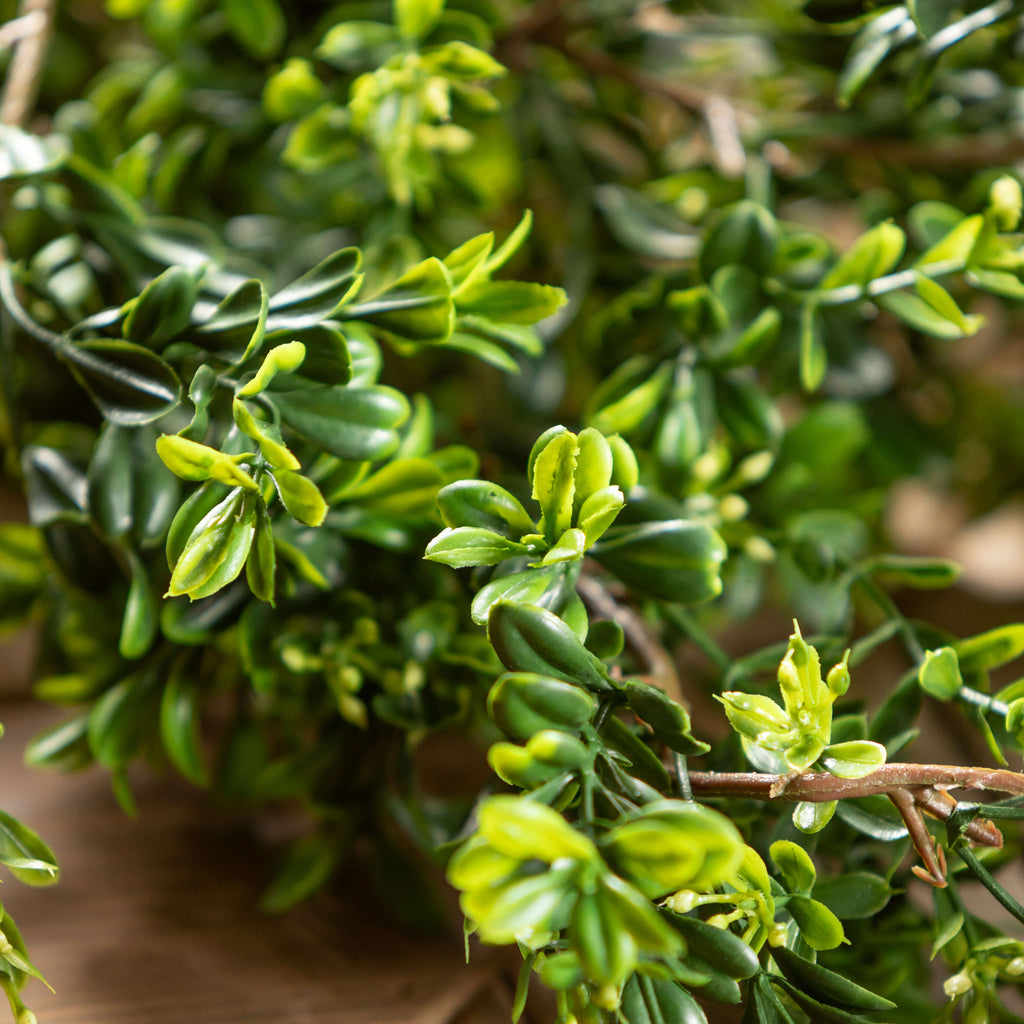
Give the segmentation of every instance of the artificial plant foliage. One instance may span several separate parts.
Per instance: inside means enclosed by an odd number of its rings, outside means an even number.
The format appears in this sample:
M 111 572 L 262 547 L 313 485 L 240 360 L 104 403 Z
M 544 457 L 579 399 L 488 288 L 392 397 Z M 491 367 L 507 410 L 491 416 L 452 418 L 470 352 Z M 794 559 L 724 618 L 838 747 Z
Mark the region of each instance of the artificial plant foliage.
M 1024 292 L 1016 62 L 1024 4 L 830 0 L 744 5 L 564 0 L 403 0 L 309 5 L 273 0 L 107 0 L 104 15 L 60 8 L 45 68 L 19 20 L 0 104 L 0 429 L 6 478 L 24 493 L 28 522 L 0 524 L 0 627 L 35 621 L 45 636 L 33 689 L 68 715 L 29 746 L 30 763 L 69 770 L 99 762 L 129 813 L 133 762 L 167 765 L 223 803 L 261 814 L 287 800 L 304 809 L 309 829 L 284 851 L 263 903 L 282 910 L 332 880 L 349 858 L 369 857 L 386 909 L 422 923 L 432 862 L 458 892 L 468 932 L 523 953 L 514 1018 L 538 985 L 551 991 L 559 1024 L 702 1022 L 730 1003 L 744 1022 L 1016 1020 L 1003 996 L 1024 974 L 1020 933 L 967 894 L 979 886 L 1021 922 L 1024 910 L 999 871 L 1019 850 L 1024 687 L 995 674 L 1024 654 L 1024 625 L 997 625 L 969 637 L 901 610 L 914 591 L 954 586 L 955 564 L 892 552 L 881 512 L 894 482 L 927 474 L 980 512 L 1007 498 L 1023 453 L 1016 385 L 971 369 L 969 339 L 1016 331 Z M 948 703 L 983 739 L 997 768 L 901 762 L 928 701 Z M 460 731 L 493 781 L 477 797 L 422 795 L 412 756 L 427 735 Z M 22 882 L 54 881 L 55 857 L 26 826 L 0 814 L 0 861 Z M 0 918 L 0 979 L 19 1024 L 34 1020 L 19 992 L 35 970 L 13 921 Z M 873 651 L 898 649 L 906 670 L 866 701 Z M 746 626 L 771 621 L 775 640 L 752 650 Z M 707 664 L 679 677 L 680 644 Z M 1007 797 L 957 802 L 957 788 Z M 931 883 L 931 904 L 907 890 Z

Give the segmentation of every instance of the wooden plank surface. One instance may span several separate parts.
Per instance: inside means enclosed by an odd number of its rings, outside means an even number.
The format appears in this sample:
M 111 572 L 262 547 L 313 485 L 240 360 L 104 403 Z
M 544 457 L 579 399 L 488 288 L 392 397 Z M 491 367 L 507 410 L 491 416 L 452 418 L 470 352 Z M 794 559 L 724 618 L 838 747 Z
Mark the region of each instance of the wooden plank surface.
M 26 739 L 58 717 L 52 709 L 21 703 L 4 703 L 0 712 L 7 733 L 0 742 L 0 806 L 38 831 L 58 853 L 63 877 L 57 886 L 33 891 L 6 877 L 0 895 L 20 925 L 34 959 L 57 993 L 31 982 L 26 997 L 42 1024 L 383 1024 L 506 1024 L 509 995 L 498 961 L 483 954 L 466 967 L 461 941 L 455 937 L 414 938 L 383 923 L 356 879 L 338 893 L 277 917 L 264 914 L 255 907 L 265 879 L 266 861 L 245 824 L 212 811 L 201 796 L 168 781 L 146 780 L 139 794 L 139 819 L 129 820 L 114 802 L 102 771 L 63 776 L 27 769 L 20 763 Z

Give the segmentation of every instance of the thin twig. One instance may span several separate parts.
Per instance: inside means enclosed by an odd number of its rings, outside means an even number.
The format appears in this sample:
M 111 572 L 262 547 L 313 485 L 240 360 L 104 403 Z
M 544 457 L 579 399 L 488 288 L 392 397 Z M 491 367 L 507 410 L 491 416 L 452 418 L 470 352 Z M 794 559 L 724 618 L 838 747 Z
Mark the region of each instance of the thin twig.
M 943 850 L 935 844 L 922 818 L 922 811 L 939 820 L 948 820 L 959 805 L 946 791 L 950 789 L 992 791 L 1024 795 L 1024 775 L 1006 770 L 952 766 L 895 763 L 886 765 L 871 774 L 855 779 L 843 779 L 825 772 L 779 775 L 763 773 L 722 773 L 690 772 L 689 779 L 694 796 L 732 796 L 768 800 L 823 802 L 882 794 L 891 800 L 903 819 L 915 848 L 925 864 L 925 869 L 913 868 L 919 877 L 939 887 L 945 886 L 945 858 Z M 964 830 L 965 837 L 980 845 L 1002 848 L 1003 835 L 991 820 L 975 817 Z
M 39 82 L 56 6 L 56 0 L 22 0 L 16 21 L 24 24 L 26 19 L 35 18 L 34 31 L 22 33 L 11 61 L 0 98 L 0 122 L 9 125 L 22 126 L 26 122 L 34 107 L 39 87 Z

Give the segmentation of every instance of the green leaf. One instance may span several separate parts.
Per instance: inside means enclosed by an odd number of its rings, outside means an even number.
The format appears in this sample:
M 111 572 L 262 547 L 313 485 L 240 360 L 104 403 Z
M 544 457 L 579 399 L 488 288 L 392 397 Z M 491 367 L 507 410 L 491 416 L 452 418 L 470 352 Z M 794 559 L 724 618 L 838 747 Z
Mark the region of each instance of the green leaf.
M 575 731 L 591 720 L 597 707 L 595 699 L 585 690 L 566 682 L 534 673 L 514 672 L 502 675 L 490 690 L 487 704 L 489 713 L 497 725 L 507 734 L 518 739 L 528 739 L 536 733 L 547 729 L 564 729 Z
M 629 883 L 610 873 L 600 875 L 598 881 L 599 891 L 604 891 L 608 905 L 614 907 L 614 912 L 641 950 L 653 954 L 669 956 L 683 952 L 685 947 L 680 936 L 660 915 L 651 902 Z
M 732 978 L 741 979 L 750 978 L 757 974 L 760 966 L 757 954 L 747 943 L 727 929 L 715 927 L 699 919 L 664 911 L 666 920 L 683 936 L 690 948 L 699 951 L 701 959 L 705 961 L 713 968 Z
M 536 673 L 583 684 L 594 690 L 605 691 L 611 688 L 604 666 L 584 646 L 570 628 L 558 616 L 538 606 L 507 601 L 498 601 L 491 608 L 488 620 L 488 637 L 503 665 L 511 671 Z
M 631 1024 L 662 1024 L 667 1021 L 676 1024 L 706 1024 L 707 1020 L 699 1005 L 684 987 L 676 982 L 658 978 L 649 978 L 639 974 L 633 974 L 624 987 L 622 993 L 621 1011 Z
M 291 283 L 270 296 L 268 305 L 267 332 L 313 327 L 339 311 L 339 307 L 354 296 L 362 280 L 359 271 L 362 259 L 360 251 L 352 246 L 336 251 Z
M 302 466 L 292 452 L 283 444 L 279 428 L 271 422 L 262 419 L 263 407 L 254 403 L 248 403 L 236 397 L 232 401 L 232 413 L 235 424 L 239 430 L 248 437 L 256 441 L 264 458 L 271 467 L 294 471 L 299 470 Z
M 203 347 L 219 354 L 233 362 L 242 362 L 257 352 L 264 340 L 269 307 L 269 300 L 266 286 L 256 278 L 244 282 L 222 300 L 210 316 L 196 327 L 196 331 Z
M 813 998 L 791 983 L 786 977 L 774 975 L 769 975 L 772 982 L 789 996 L 799 1009 L 808 1015 L 809 1019 L 819 1024 L 864 1024 L 865 1017 L 859 1012 L 851 1012 L 839 1007 L 827 1005 Z
M 743 855 L 742 839 L 732 822 L 719 812 L 695 803 L 675 800 L 649 802 L 642 810 L 611 830 L 607 838 L 607 847 L 612 858 L 646 896 L 655 898 L 683 888 L 705 891 L 733 877 L 740 866 Z
M 799 369 L 801 385 L 806 392 L 813 392 L 817 390 L 824 378 L 827 367 L 827 350 L 824 343 L 821 319 L 816 303 L 809 301 L 802 306 L 800 316 L 800 328 Z
M 160 710 L 160 733 L 162 744 L 171 762 L 185 778 L 199 786 L 209 785 L 209 775 L 203 759 L 200 744 L 200 730 L 201 688 L 192 674 L 185 671 L 185 664 L 181 664 L 171 672 L 163 691 Z
M 873 772 L 885 764 L 887 754 L 884 745 L 868 740 L 854 740 L 848 742 L 832 744 L 826 747 L 821 757 L 821 761 L 827 771 L 841 778 L 860 778 Z
M 522 324 L 533 324 L 553 314 L 566 303 L 567 297 L 561 288 L 527 282 L 509 281 L 474 281 L 462 286 L 458 293 L 456 301 L 458 313 L 480 316 L 499 322 Z
M 193 529 L 174 567 L 168 590 L 168 596 L 187 594 L 192 599 L 208 596 L 227 584 L 241 572 L 251 544 L 255 525 L 255 503 L 259 498 L 237 487 L 218 505 L 213 508 Z
M 540 527 L 548 544 L 552 544 L 571 526 L 574 500 L 576 463 L 579 449 L 576 435 L 566 431 L 552 438 L 538 454 L 531 467 L 532 498 L 537 501 L 541 509 Z
M 951 647 L 946 646 L 935 650 L 926 651 L 918 670 L 918 681 L 922 689 L 940 701 L 949 701 L 958 695 L 963 686 L 963 681 L 956 651 Z
M 755 976 L 748 990 L 748 1000 L 741 1024 L 793 1024 L 793 1019 L 772 988 L 765 973 Z M 811 0 L 819 6 L 825 0 Z
M 696 756 L 708 752 L 710 746 L 692 737 L 690 718 L 685 709 L 657 687 L 639 680 L 627 680 L 623 688 L 628 706 L 649 726 L 657 737 L 671 749 L 685 756 Z
M 258 490 L 256 482 L 232 457 L 211 447 L 194 442 L 180 436 L 163 434 L 156 440 L 156 450 L 161 460 L 174 474 L 183 479 L 197 481 L 211 480 L 252 491 Z
M 399 458 L 386 465 L 343 493 L 344 500 L 390 513 L 429 516 L 433 509 L 439 490 L 445 479 L 445 474 L 435 461 L 425 458 Z
M 322 830 L 302 837 L 291 844 L 282 864 L 278 868 L 272 881 L 260 900 L 260 909 L 272 913 L 278 913 L 286 910 L 302 901 L 323 887 L 336 868 L 345 850 L 345 844 L 335 835 Z
M 277 330 L 269 335 L 266 340 L 271 345 L 290 339 L 299 342 L 305 347 L 305 357 L 295 374 L 303 379 L 326 385 L 345 385 L 352 379 L 352 359 L 345 335 L 339 330 L 322 322 L 305 328 L 293 328 Z M 271 387 L 275 390 L 287 389 L 287 383 L 277 379 Z
M 878 297 L 878 304 L 915 329 L 934 337 L 949 339 L 962 337 L 964 332 L 957 324 L 938 312 L 935 308 L 919 296 L 906 292 L 894 291 Z
M 612 527 L 590 552 L 597 561 L 624 582 L 646 594 L 665 600 L 689 605 L 701 603 L 717 596 L 722 590 L 721 568 L 726 556 L 725 544 L 715 531 L 699 523 L 682 520 L 667 520 L 644 523 L 636 526 Z
M 734 264 L 746 267 L 758 274 L 765 274 L 771 269 L 779 239 L 779 228 L 774 216 L 763 206 L 749 199 L 745 199 L 722 210 L 705 240 L 699 258 L 701 272 L 705 281 L 709 281 L 718 268 Z
M 621 985 L 635 967 L 637 956 L 637 944 L 618 916 L 606 890 L 600 887 L 595 893 L 581 895 L 576 904 L 570 925 L 569 937 L 587 977 L 595 984 Z
M 1016 659 L 1024 652 L 1024 624 L 1014 624 L 997 628 L 957 642 L 954 645 L 961 673 L 967 675 L 996 668 Z
M 788 840 L 779 840 L 771 844 L 770 856 L 779 868 L 787 888 L 791 892 L 808 893 L 814 885 L 817 877 L 813 861 L 803 848 Z
M 458 527 L 454 529 L 447 528 L 435 537 L 427 546 L 424 558 L 430 561 L 440 562 L 456 569 L 480 565 L 494 565 L 504 560 L 527 553 L 527 546 L 513 541 L 502 535 L 486 529 L 471 527 Z
M 88 500 L 90 513 L 104 535 L 110 538 L 122 537 L 133 525 L 133 464 L 132 451 L 133 431 L 108 422 L 104 427 L 94 449 L 88 472 Z
M 535 525 L 520 502 L 510 492 L 495 484 L 479 480 L 460 480 L 446 486 L 437 493 L 437 505 L 446 526 L 453 527 L 468 526 L 491 530 L 512 538 L 536 532 Z
M 525 930 L 543 932 L 551 928 L 554 918 L 558 918 L 560 926 L 572 905 L 573 897 L 569 872 L 564 867 L 543 873 L 511 879 L 491 888 L 473 890 L 464 894 L 460 901 L 463 911 L 475 924 L 477 933 L 483 941 L 495 944 L 510 944 L 515 941 L 515 936 Z
M 272 474 L 279 496 L 289 514 L 298 521 L 306 525 L 316 527 L 322 524 L 329 508 L 316 485 L 302 474 L 278 467 Z
M 317 58 L 341 70 L 347 70 L 364 65 L 380 65 L 392 51 L 397 41 L 397 35 L 393 26 L 378 21 L 345 20 L 329 29 L 314 52 Z
M 141 346 L 157 349 L 184 330 L 189 325 L 193 308 L 197 297 L 197 288 L 194 276 L 182 267 L 175 266 L 169 268 L 149 283 L 139 297 L 133 301 L 123 324 L 123 334 L 126 339 Z
M 494 238 L 493 231 L 474 237 L 450 252 L 443 261 L 451 279 L 453 294 L 457 302 L 464 285 L 475 282 L 488 276 L 487 261 L 493 248 Z
M 597 857 L 597 852 L 591 841 L 581 832 L 575 829 L 556 811 L 538 802 L 515 796 L 492 796 L 480 803 L 478 814 L 478 831 L 500 854 L 517 860 L 526 861 L 536 858 L 551 864 L 563 858 L 593 862 Z
M 19 881 L 30 886 L 47 886 L 59 881 L 59 868 L 54 854 L 35 832 L 7 813 L 0 810 L 0 863 L 4 864 Z
M 855 39 L 837 82 L 837 95 L 840 105 L 848 106 L 870 77 L 891 51 L 916 35 L 916 28 L 904 6 L 884 10 L 867 23 Z
M 904 251 L 906 239 L 902 230 L 890 221 L 885 221 L 865 232 L 840 258 L 836 264 L 820 283 L 819 288 L 823 290 L 839 289 L 854 284 L 862 289 L 873 280 L 890 272 L 899 261 Z
M 415 266 L 382 292 L 367 301 L 346 308 L 341 314 L 347 319 L 357 319 L 365 322 L 397 340 L 424 345 L 443 343 L 451 336 L 455 321 L 455 308 L 451 295 L 451 284 L 447 269 L 439 259 L 431 258 Z
M 792 813 L 793 824 L 801 831 L 807 834 L 813 834 L 825 828 L 832 818 L 837 808 L 837 801 L 825 801 L 821 802 L 801 801 L 796 804 Z
M 641 736 L 617 716 L 611 715 L 606 718 L 600 731 L 601 737 L 609 748 L 624 757 L 628 763 L 628 774 L 662 793 L 667 793 L 670 787 L 670 780 L 667 772 L 659 757 L 654 753 Z
M 984 324 L 984 318 L 980 316 L 965 316 L 951 295 L 936 282 L 918 273 L 915 282 L 915 289 L 918 295 L 941 317 L 956 327 L 962 336 L 974 334 Z
M 88 484 L 86 476 L 58 449 L 37 445 L 26 445 L 22 452 L 21 464 L 24 475 L 29 518 L 33 526 L 41 527 L 60 522 L 86 522 Z
M 296 371 L 305 359 L 305 347 L 301 342 L 291 341 L 273 347 L 266 355 L 256 373 L 247 383 L 237 389 L 235 393 L 236 398 L 245 398 L 255 396 L 266 390 L 278 375 L 287 375 Z
M 68 138 L 55 133 L 44 136 L 36 136 L 12 124 L 2 124 L 0 128 L 0 179 L 17 179 L 48 173 L 60 167 L 70 155 L 71 147 Z
M 394 389 L 375 385 L 357 388 L 350 385 L 345 387 L 318 388 L 313 390 L 275 394 L 273 400 L 284 422 L 304 439 L 341 458 L 356 461 L 383 459 L 399 448 L 400 438 L 397 429 L 409 415 L 408 401 L 402 393 Z
M 40 596 L 48 578 L 44 560 L 44 551 L 41 533 L 28 525 L 12 522 L 0 523 L 0 629 L 19 624 L 32 612 L 35 600 Z
M 952 585 L 959 577 L 962 570 L 958 564 L 947 559 L 886 554 L 870 557 L 859 564 L 862 571 L 880 575 L 895 583 L 920 589 L 941 589 Z
M 126 552 L 130 570 L 130 584 L 123 615 L 119 639 L 119 651 L 122 657 L 128 660 L 140 658 L 149 650 L 156 635 L 158 623 L 158 612 L 157 599 L 148 573 L 143 562 L 131 548 Z
M 833 949 L 841 944 L 845 937 L 841 922 L 825 905 L 805 895 L 793 894 L 785 906 L 796 923 L 802 936 L 811 948 L 817 950 Z
M 277 54 L 285 41 L 287 26 L 284 15 L 277 0 L 219 0 L 220 6 L 232 34 L 253 56 L 267 60 Z
M 424 38 L 434 27 L 440 18 L 444 8 L 445 0 L 393 0 L 395 25 L 402 36 L 410 40 L 418 40 Z
M 480 589 L 472 601 L 471 612 L 474 623 L 486 624 L 490 609 L 499 600 L 535 605 L 562 615 L 572 595 L 579 568 L 579 561 L 572 563 L 557 563 L 553 565 L 532 568 L 516 573 L 497 577 Z
M 811 893 L 812 897 L 827 906 L 839 919 L 848 920 L 871 918 L 885 907 L 893 894 L 893 890 L 885 879 L 878 875 L 865 872 L 846 872 L 836 877 L 816 882 Z
M 809 996 L 821 1002 L 853 1011 L 866 1011 L 895 1009 L 896 1003 L 877 995 L 837 973 L 804 958 L 783 946 L 772 949 L 772 956 L 786 978 Z
M 94 705 L 88 715 L 88 735 L 89 745 L 97 761 L 110 770 L 121 769 L 136 755 L 141 745 L 143 728 L 142 721 L 153 694 L 152 674 L 133 676 L 123 679 L 105 692 Z
M 70 365 L 71 371 L 107 420 L 122 426 L 137 426 L 157 420 L 178 406 L 182 388 L 177 376 L 169 365 L 149 350 L 125 341 L 97 340 L 71 343 L 61 346 L 59 356 Z
M 246 575 L 248 586 L 255 597 L 273 606 L 275 602 L 276 558 L 273 534 L 269 514 L 264 503 L 256 502 L 255 530 L 251 548 L 246 565 Z

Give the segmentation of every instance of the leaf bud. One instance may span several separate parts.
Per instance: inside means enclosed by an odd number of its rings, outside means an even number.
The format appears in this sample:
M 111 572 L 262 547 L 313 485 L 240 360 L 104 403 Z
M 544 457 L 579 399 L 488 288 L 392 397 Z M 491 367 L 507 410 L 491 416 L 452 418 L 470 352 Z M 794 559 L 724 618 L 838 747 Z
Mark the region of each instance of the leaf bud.
M 718 504 L 718 513 L 723 522 L 735 522 L 740 521 L 746 517 L 749 511 L 749 503 L 741 496 L 737 494 L 728 494 L 721 499 Z
M 945 993 L 950 999 L 954 999 L 969 992 L 973 987 L 973 982 L 970 976 L 965 972 L 960 972 L 949 977 L 943 984 L 943 989 Z
M 1024 199 L 1020 183 L 1013 177 L 1009 175 L 1003 175 L 992 184 L 989 194 L 990 207 L 995 217 L 998 227 L 1003 231 L 1012 231 L 1016 229 L 1020 220 Z
M 827 678 L 827 684 L 830 691 L 837 697 L 843 696 L 848 690 L 851 682 L 848 664 L 851 651 L 847 649 L 841 662 L 837 663 L 829 672 Z
M 1024 975 L 1024 956 L 1018 956 L 1011 959 L 1002 969 L 1006 973 L 1016 977 Z

